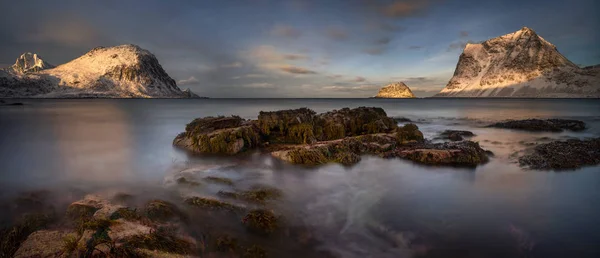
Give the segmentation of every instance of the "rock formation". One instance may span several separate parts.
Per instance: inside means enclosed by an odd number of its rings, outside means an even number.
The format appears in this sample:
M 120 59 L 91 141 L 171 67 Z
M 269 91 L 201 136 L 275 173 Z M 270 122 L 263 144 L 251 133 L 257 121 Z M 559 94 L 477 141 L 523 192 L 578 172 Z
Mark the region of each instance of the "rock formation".
M 487 162 L 485 151 L 476 143 L 468 141 L 452 144 L 431 144 L 425 141 L 422 134 L 414 124 L 407 124 L 401 127 L 380 108 L 368 107 L 360 107 L 353 109 L 346 108 L 320 114 L 306 108 L 259 113 L 258 120 L 244 120 L 236 116 L 228 117 L 209 117 L 196 119 L 186 126 L 186 131 L 178 135 L 173 141 L 174 145 L 196 153 L 205 154 L 223 154 L 230 155 L 254 148 L 260 148 L 274 157 L 294 164 L 313 165 L 320 165 L 332 162 L 350 166 L 360 161 L 360 155 L 368 154 L 391 158 L 398 157 L 429 165 L 447 165 L 474 166 Z
M 574 64 L 561 54 L 554 45 L 544 39 L 531 29 L 525 27 L 518 31 L 482 42 L 473 44 L 468 43 L 461 54 L 453 76 L 445 88 L 440 91 L 435 97 L 576 97 L 600 97 L 600 70 L 597 66 L 593 67 L 581 68 Z
M 414 94 L 412 92 L 408 86 L 402 82 L 396 82 L 388 85 L 380 89 L 378 93 L 375 97 L 376 98 L 415 98 Z

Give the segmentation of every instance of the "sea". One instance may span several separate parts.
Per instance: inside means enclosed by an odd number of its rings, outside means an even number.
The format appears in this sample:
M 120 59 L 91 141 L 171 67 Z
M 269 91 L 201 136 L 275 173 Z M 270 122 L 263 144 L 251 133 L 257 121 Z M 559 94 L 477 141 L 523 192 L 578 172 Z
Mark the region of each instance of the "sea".
M 0 196 L 2 212 L 0 222 L 8 224 L 22 212 L 11 208 L 12 200 L 23 194 L 42 191 L 59 211 L 86 194 L 110 191 L 126 192 L 141 199 L 166 198 L 177 202 L 178 197 L 197 194 L 210 195 L 221 189 L 217 186 L 180 189 L 173 179 L 183 171 L 231 178 L 238 185 L 264 184 L 283 190 L 283 198 L 277 202 L 278 211 L 288 217 L 288 225 L 310 228 L 313 241 L 310 247 L 341 257 L 600 257 L 600 165 L 565 171 L 534 171 L 519 166 L 518 158 L 539 144 L 557 140 L 600 137 L 600 100 L 588 99 L 20 99 L 11 99 L 6 102 L 23 102 L 22 106 L 0 106 Z M 357 165 L 349 167 L 333 164 L 316 167 L 293 166 L 274 159 L 267 154 L 253 151 L 232 157 L 194 155 L 173 147 L 172 141 L 194 117 L 238 115 L 246 119 L 256 119 L 259 112 L 306 107 L 320 113 L 343 107 L 382 107 L 390 117 L 410 119 L 432 141 L 444 130 L 468 130 L 476 134 L 471 139 L 494 154 L 489 163 L 473 168 L 436 167 L 419 165 L 409 161 L 366 156 Z M 529 118 L 562 118 L 583 120 L 589 129 L 581 132 L 528 132 L 485 127 L 493 122 Z M 270 245 L 270 257 L 306 257 L 292 244 L 278 244 L 277 240 L 260 239 L 261 243 Z M 195 237 L 219 222 L 195 221 L 192 215 L 190 230 Z M 244 235 L 250 242 L 254 236 Z

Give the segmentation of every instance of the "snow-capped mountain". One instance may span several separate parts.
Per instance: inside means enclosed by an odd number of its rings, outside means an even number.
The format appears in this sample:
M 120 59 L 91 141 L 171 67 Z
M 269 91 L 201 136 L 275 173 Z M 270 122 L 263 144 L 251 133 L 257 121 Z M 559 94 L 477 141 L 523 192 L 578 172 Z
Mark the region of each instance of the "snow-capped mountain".
M 41 57 L 36 54 L 30 53 L 28 52 L 23 54 L 16 60 L 15 64 L 3 70 L 8 73 L 17 74 L 22 74 L 31 72 L 35 72 L 46 69 L 54 68 L 54 66 L 44 61 Z
M 575 97 L 600 97 L 600 70 L 597 66 L 593 67 L 581 68 L 574 64 L 557 51 L 556 47 L 538 35 L 531 29 L 524 26 L 521 30 L 476 44 L 467 44 L 460 57 L 453 76 L 445 88 L 433 97 Z
M 395 82 L 381 88 L 375 98 L 415 98 L 414 94 L 412 92 L 408 86 L 402 82 Z
M 97 47 L 80 57 L 65 64 L 49 69 L 42 69 L 50 67 L 37 56 L 38 55 L 26 53 L 23 67 L 31 67 L 27 72 L 18 74 L 7 72 L 0 74 L 0 97 L 74 97 L 94 97 L 123 98 L 138 97 L 142 98 L 155 97 L 185 97 L 189 96 L 178 88 L 175 81 L 166 73 L 152 53 L 135 45 L 122 45 L 114 47 Z M 31 60 L 35 61 L 32 67 Z M 16 65 L 20 64 L 18 59 Z

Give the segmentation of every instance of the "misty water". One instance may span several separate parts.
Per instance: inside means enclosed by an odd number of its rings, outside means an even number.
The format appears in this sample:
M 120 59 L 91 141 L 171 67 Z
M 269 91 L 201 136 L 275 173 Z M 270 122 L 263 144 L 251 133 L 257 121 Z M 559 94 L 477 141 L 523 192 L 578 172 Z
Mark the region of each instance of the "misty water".
M 43 190 L 59 210 L 88 193 L 117 191 L 129 193 L 143 201 L 159 197 L 175 201 L 178 197 L 197 194 L 212 195 L 226 186 L 184 187 L 173 183 L 173 177 L 182 172 L 231 177 L 237 185 L 265 184 L 280 188 L 285 196 L 276 204 L 278 212 L 288 218 L 290 226 L 309 227 L 316 241 L 310 248 L 327 251 L 342 257 L 600 257 L 600 167 L 587 167 L 573 171 L 560 172 L 527 170 L 517 166 L 517 157 L 537 144 L 549 141 L 600 136 L 600 100 L 419 99 L 399 100 L 373 99 L 202 99 L 158 100 L 10 100 L 24 102 L 23 106 L 0 106 L 0 196 L 2 200 L 2 223 L 8 223 L 22 212 L 11 208 L 11 200 L 23 193 Z M 321 112 L 347 107 L 380 106 L 392 117 L 405 117 L 415 121 L 427 139 L 432 139 L 445 129 L 469 130 L 477 135 L 471 139 L 495 154 L 491 161 L 474 169 L 421 166 L 405 160 L 365 157 L 356 166 L 346 167 L 334 164 L 313 168 L 289 165 L 255 151 L 234 157 L 194 156 L 173 147 L 172 140 L 193 118 L 220 115 L 238 115 L 247 119 L 256 119 L 258 112 L 305 107 Z M 525 118 L 567 118 L 585 121 L 589 128 L 583 132 L 535 133 L 483 127 L 494 121 Z M 191 216 L 190 234 L 196 236 L 207 230 L 238 230 L 215 217 L 210 221 Z M 306 257 L 303 252 L 289 243 L 278 245 L 276 240 L 260 239 L 261 243 L 272 246 L 271 257 Z

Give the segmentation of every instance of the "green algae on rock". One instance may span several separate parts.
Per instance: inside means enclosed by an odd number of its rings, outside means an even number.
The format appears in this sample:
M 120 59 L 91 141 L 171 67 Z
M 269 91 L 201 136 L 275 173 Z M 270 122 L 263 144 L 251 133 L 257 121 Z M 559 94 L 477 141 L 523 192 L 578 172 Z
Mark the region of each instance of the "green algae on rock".
M 186 131 L 175 138 L 174 145 L 198 153 L 226 154 L 231 155 L 253 148 L 262 147 L 263 151 L 270 152 L 273 157 L 295 164 L 313 166 L 331 163 L 337 163 L 348 166 L 358 163 L 365 154 L 409 159 L 420 163 L 442 165 L 464 165 L 481 164 L 487 162 L 487 156 L 480 156 L 485 151 L 478 146 L 468 143 L 458 146 L 450 146 L 426 144 L 422 133 L 415 124 L 409 123 L 399 128 L 394 119 L 389 117 L 382 108 L 372 107 L 359 107 L 354 109 L 346 108 L 319 114 L 307 108 L 284 110 L 259 113 L 258 120 L 246 121 L 237 116 L 227 117 L 209 117 L 196 119 L 186 126 Z M 235 197 L 230 192 L 228 197 Z
M 258 129 L 255 125 L 236 116 L 230 117 L 207 117 L 194 120 L 186 126 L 186 132 L 180 134 L 174 139 L 173 144 L 180 147 L 187 149 L 194 152 L 206 154 L 236 154 L 244 150 L 255 147 L 259 144 L 259 138 Z
M 255 209 L 246 214 L 242 220 L 243 223 L 250 231 L 266 235 L 274 232 L 279 226 L 279 218 L 275 215 L 273 211 L 265 209 Z
M 145 216 L 152 220 L 161 221 L 165 221 L 170 220 L 176 218 L 183 218 L 183 213 L 173 204 L 169 202 L 161 200 L 153 200 L 148 202 L 145 206 Z

